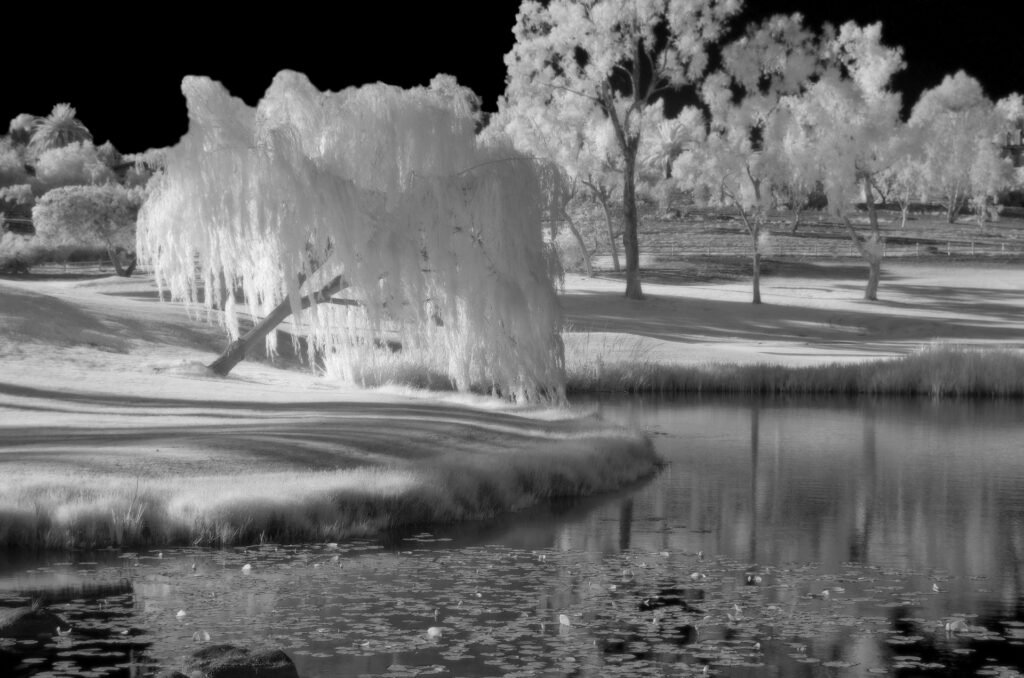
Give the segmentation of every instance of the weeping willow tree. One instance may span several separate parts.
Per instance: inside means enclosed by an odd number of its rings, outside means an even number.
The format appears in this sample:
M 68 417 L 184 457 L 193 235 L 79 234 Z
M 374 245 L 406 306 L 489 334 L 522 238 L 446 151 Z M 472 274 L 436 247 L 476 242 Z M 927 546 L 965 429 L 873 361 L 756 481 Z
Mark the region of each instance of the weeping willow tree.
M 208 78 L 188 77 L 182 82 L 190 119 L 189 131 L 168 154 L 166 168 L 143 208 L 138 223 L 139 260 L 153 268 L 158 286 L 176 299 L 218 310 L 232 340 L 239 341 L 238 307 L 275 323 L 291 314 L 306 333 L 311 354 L 329 374 L 360 383 L 369 367 L 389 358 L 380 337 L 397 336 L 404 357 L 441 370 L 459 390 L 484 389 L 518 400 L 561 400 L 564 396 L 564 354 L 560 336 L 561 314 L 545 258 L 541 227 L 541 190 L 531 161 L 507 148 L 477 144 L 470 98 L 452 95 L 450 79 L 437 78 L 431 87 L 406 90 L 379 84 L 335 92 L 319 92 L 304 75 L 283 70 L 254 109 Z M 275 351 L 275 332 L 265 333 L 268 351 Z

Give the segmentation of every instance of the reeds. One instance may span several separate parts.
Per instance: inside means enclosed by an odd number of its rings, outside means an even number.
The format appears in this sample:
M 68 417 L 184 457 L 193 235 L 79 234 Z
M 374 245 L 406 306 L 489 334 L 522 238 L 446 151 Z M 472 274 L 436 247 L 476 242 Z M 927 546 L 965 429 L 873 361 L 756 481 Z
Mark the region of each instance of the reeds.
M 665 364 L 637 357 L 628 357 L 610 361 L 599 355 L 590 359 L 569 362 L 568 388 L 570 392 L 804 394 L 841 395 L 869 394 L 944 397 L 991 397 L 1014 398 L 1024 397 L 1024 352 L 1007 349 L 979 349 L 939 343 L 899 358 L 851 363 L 796 367 L 765 363 L 751 364 L 716 363 L 696 364 Z

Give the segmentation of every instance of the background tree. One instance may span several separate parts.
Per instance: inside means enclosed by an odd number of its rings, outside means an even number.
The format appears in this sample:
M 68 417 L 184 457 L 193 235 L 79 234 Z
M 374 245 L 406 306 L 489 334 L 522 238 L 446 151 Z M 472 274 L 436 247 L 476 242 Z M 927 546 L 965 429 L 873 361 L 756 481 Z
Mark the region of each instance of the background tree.
M 38 117 L 26 113 L 22 113 L 12 119 L 9 124 L 9 136 L 12 143 L 21 147 L 26 147 L 30 141 Z
M 880 171 L 872 183 L 882 196 L 884 202 L 897 204 L 900 209 L 900 229 L 905 228 L 912 203 L 926 199 L 927 185 L 922 154 L 923 138 L 921 129 L 905 124 L 899 124 L 897 134 L 901 141 L 901 148 L 895 153 L 891 164 Z
M 861 27 L 849 21 L 837 30 L 827 29 L 823 45 L 827 66 L 819 78 L 803 95 L 787 99 L 786 103 L 793 114 L 785 132 L 789 148 L 814 150 L 816 176 L 824 186 L 831 211 L 839 216 L 856 249 L 868 264 L 869 272 L 864 294 L 865 299 L 875 300 L 880 279 L 883 247 L 874 196 L 876 177 L 893 164 L 905 148 L 898 133 L 900 118 L 900 94 L 888 89 L 893 75 L 904 67 L 902 50 L 881 44 L 881 23 Z M 851 212 L 861 200 L 866 204 L 869 234 L 862 238 L 851 218 Z
M 21 155 L 9 138 L 0 138 L 0 187 L 3 187 L 27 183 L 28 179 L 28 174 Z
M 978 196 L 981 201 L 999 184 L 997 163 L 994 156 L 1000 129 L 998 116 L 993 104 L 985 95 L 979 82 L 962 71 L 947 77 L 937 86 L 922 93 L 910 116 L 910 125 L 919 129 L 923 142 L 923 164 L 924 180 L 929 190 L 941 197 L 946 207 L 947 222 L 953 223 L 972 197 Z
M 481 140 L 487 143 L 509 143 L 519 151 L 536 159 L 545 196 L 546 219 L 552 226 L 551 235 L 552 243 L 557 236 L 557 225 L 565 223 L 581 251 L 584 267 L 588 276 L 592 276 L 591 252 L 569 210 L 569 206 L 579 195 L 581 182 L 580 175 L 589 173 L 598 160 L 587 153 L 591 150 L 585 140 L 587 133 L 580 128 L 573 133 L 553 127 L 550 120 L 521 108 L 513 108 L 503 97 L 498 102 L 499 111 L 492 116 L 487 127 L 481 134 Z
M 791 112 L 781 105 L 784 98 L 798 95 L 808 87 L 819 66 L 819 48 L 813 35 L 803 28 L 801 15 L 771 17 L 759 26 L 751 27 L 747 34 L 723 49 L 721 69 L 706 79 L 701 95 L 710 113 L 708 140 L 692 153 L 683 153 L 673 171 L 686 188 L 709 187 L 712 202 L 735 207 L 750 238 L 752 270 L 752 303 L 761 304 L 760 275 L 762 230 L 773 202 L 773 186 L 786 184 L 790 169 L 785 160 L 786 129 Z
M 136 266 L 134 254 L 136 235 L 136 218 L 144 199 L 143 191 L 127 189 L 114 183 L 100 186 L 67 186 L 51 190 L 36 202 L 32 212 L 37 237 L 43 246 L 58 250 L 66 250 L 81 247 L 104 247 L 118 275 L 129 278 Z M 127 264 L 122 261 L 122 253 L 129 253 Z
M 530 0 L 522 2 L 514 31 L 516 43 L 506 58 L 508 73 L 505 97 L 513 106 L 525 101 L 531 110 L 557 119 L 556 126 L 573 130 L 596 114 L 609 120 L 622 165 L 623 241 L 626 263 L 626 298 L 643 299 L 639 268 L 638 220 L 636 193 L 638 156 L 643 136 L 645 114 L 651 104 L 667 91 L 700 84 L 706 70 L 708 46 L 718 40 L 728 19 L 741 9 L 741 0 L 678 0 L 635 2 L 628 0 L 552 0 L 546 5 Z
M 35 182 L 37 193 L 44 193 L 49 190 L 63 186 L 99 184 L 116 182 L 116 174 L 100 154 L 99 149 L 90 141 L 72 143 L 44 151 L 38 157 L 35 167 Z
M 92 142 L 92 135 L 84 124 L 76 118 L 76 110 L 67 103 L 60 103 L 55 105 L 49 115 L 35 120 L 31 139 L 28 145 L 28 155 L 33 163 L 43 152 L 77 142 Z

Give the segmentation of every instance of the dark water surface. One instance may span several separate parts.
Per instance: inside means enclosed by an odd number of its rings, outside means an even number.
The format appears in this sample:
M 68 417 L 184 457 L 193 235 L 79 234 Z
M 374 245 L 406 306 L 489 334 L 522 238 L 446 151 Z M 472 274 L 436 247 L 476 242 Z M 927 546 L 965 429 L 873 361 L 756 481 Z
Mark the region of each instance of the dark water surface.
M 619 400 L 594 403 L 605 418 L 647 430 L 669 465 L 651 481 L 618 494 L 549 506 L 499 520 L 338 544 L 258 546 L 243 550 L 176 549 L 21 557 L 0 553 L 0 606 L 13 606 L 45 592 L 53 609 L 74 625 L 70 634 L 35 640 L 0 640 L 0 676 L 146 675 L 209 643 L 283 647 L 304 676 L 711 676 L 1021 675 L 1024 658 L 1024 403 L 907 400 Z

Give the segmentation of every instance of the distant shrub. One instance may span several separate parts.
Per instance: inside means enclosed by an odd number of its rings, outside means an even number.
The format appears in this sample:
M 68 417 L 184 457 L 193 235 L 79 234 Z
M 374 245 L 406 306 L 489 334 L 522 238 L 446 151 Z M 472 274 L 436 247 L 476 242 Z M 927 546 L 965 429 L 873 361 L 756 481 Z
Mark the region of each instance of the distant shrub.
M 9 142 L 0 141 L 0 188 L 13 185 L 23 184 L 27 182 L 28 176 L 23 160 L 17 149 Z
M 35 126 L 36 116 L 26 113 L 22 113 L 11 120 L 9 124 L 9 135 L 12 142 L 25 147 L 30 141 Z
M 28 273 L 30 268 L 40 262 L 45 257 L 45 249 L 35 236 L 4 231 L 0 233 L 0 273 Z
M 167 148 L 157 148 L 138 153 L 123 155 L 122 162 L 134 164 L 127 171 L 123 180 L 124 185 L 130 187 L 145 186 L 156 173 L 162 171 L 166 164 Z
M 113 169 L 123 163 L 123 156 L 113 145 L 109 140 L 100 146 L 96 147 L 96 151 L 98 159 L 109 168 Z
M 34 203 L 34 195 L 31 184 L 18 184 L 0 188 L 0 226 L 10 231 L 31 234 L 32 228 L 30 223 L 23 223 L 31 219 L 31 209 Z
M 103 161 L 97 148 L 89 141 L 74 142 L 64 146 L 45 151 L 40 155 L 35 168 L 40 191 L 44 192 L 63 186 L 101 184 L 116 181 L 116 176 L 112 169 Z
M 32 212 L 36 232 L 43 245 L 54 250 L 65 251 L 79 247 L 93 247 L 106 248 L 118 272 L 122 274 L 120 253 L 134 251 L 136 217 L 143 201 L 142 191 L 113 184 L 99 186 L 68 186 L 50 190 L 37 202 Z M 127 276 L 135 266 L 130 263 Z
M 580 273 L 586 271 L 585 259 L 586 255 L 573 235 L 568 230 L 564 230 L 558 234 L 554 242 L 554 250 L 557 254 L 562 267 L 566 271 Z

